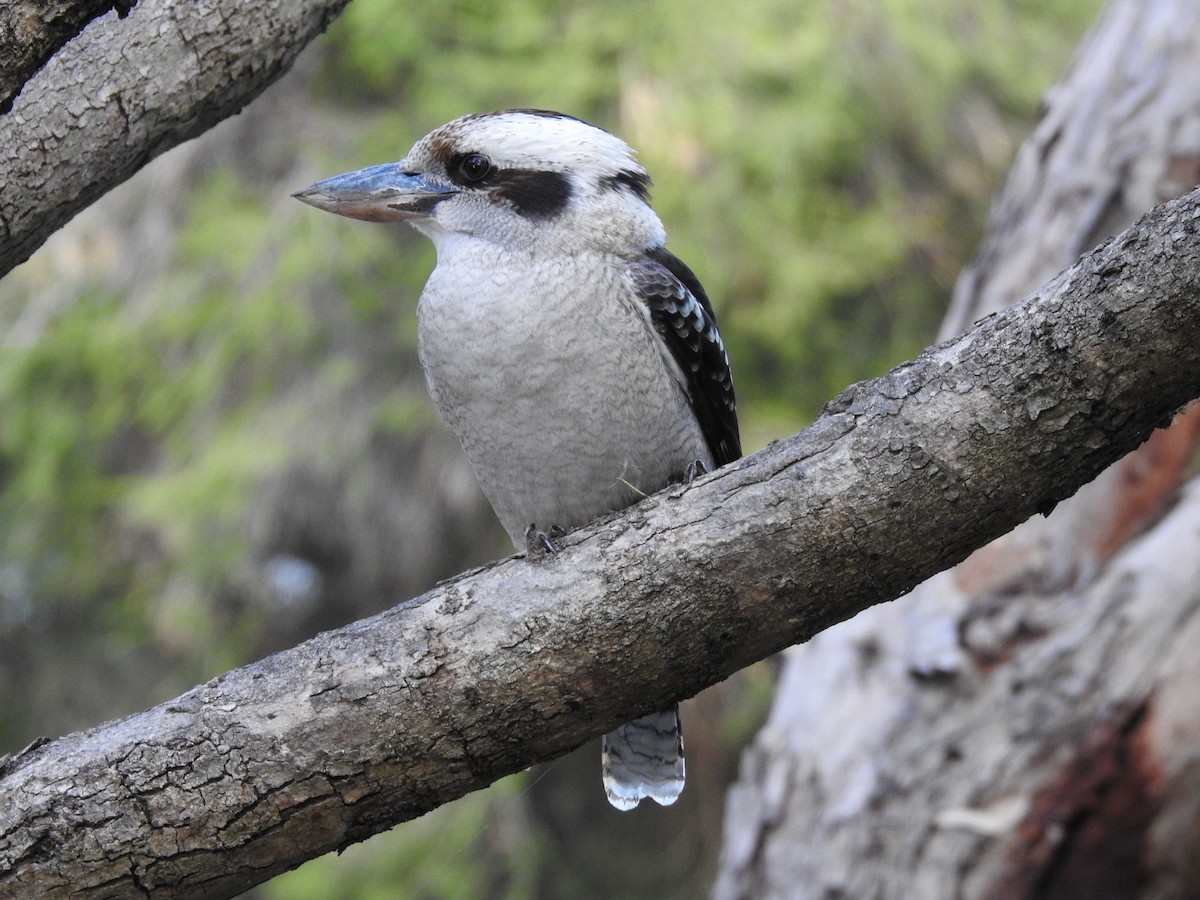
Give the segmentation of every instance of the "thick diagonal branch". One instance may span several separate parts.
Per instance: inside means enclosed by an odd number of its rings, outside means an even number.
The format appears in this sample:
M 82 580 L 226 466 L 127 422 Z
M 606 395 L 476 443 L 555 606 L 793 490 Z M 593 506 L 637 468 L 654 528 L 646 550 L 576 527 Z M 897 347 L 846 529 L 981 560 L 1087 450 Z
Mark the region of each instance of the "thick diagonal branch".
M 700 690 L 746 665 L 905 591 L 1036 512 L 1047 510 L 1141 441 L 1200 391 L 1200 197 L 1200 192 L 1159 208 L 1029 299 L 876 380 L 853 386 L 831 403 L 813 426 L 685 489 L 674 489 L 569 537 L 563 553 L 535 563 L 516 558 L 460 577 L 408 603 L 217 679 L 150 711 L 31 749 L 8 762 L 0 776 L 0 889 L 47 895 L 72 887 L 81 896 L 217 897 L 231 895 L 320 853 L 347 845 L 538 761 L 556 756 L 629 718 Z

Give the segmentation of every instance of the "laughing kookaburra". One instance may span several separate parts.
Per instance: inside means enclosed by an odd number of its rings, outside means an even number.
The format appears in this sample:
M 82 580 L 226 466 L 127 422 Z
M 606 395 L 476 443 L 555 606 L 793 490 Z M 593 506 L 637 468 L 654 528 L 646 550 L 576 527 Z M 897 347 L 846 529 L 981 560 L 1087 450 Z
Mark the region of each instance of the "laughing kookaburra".
M 459 438 L 487 497 L 518 551 L 535 540 L 552 552 L 554 531 L 580 526 L 692 475 L 731 462 L 741 454 L 729 364 L 708 298 L 692 271 L 664 248 L 664 228 L 648 203 L 649 178 L 626 144 L 610 133 L 563 114 L 532 109 L 463 116 L 419 140 L 404 159 L 326 179 L 294 195 L 308 204 L 345 216 L 372 221 L 407 221 L 433 241 L 438 259 L 417 308 L 419 352 L 431 394 L 440 416 Z M 646 796 L 666 806 L 679 797 L 685 778 L 677 707 L 630 722 L 605 737 L 602 756 L 604 787 L 612 805 L 629 810 Z

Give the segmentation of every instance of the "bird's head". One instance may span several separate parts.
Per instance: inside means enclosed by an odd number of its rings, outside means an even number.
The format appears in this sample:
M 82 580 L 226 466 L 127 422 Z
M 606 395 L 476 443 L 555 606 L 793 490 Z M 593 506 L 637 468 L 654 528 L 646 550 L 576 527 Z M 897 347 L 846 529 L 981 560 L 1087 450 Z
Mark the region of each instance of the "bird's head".
M 464 238 L 488 241 L 519 251 L 572 253 L 595 248 L 624 255 L 663 244 L 663 228 L 648 204 L 649 178 L 625 143 L 608 132 L 564 114 L 535 110 L 509 110 L 465 116 L 442 126 L 418 141 L 402 160 L 328 178 L 292 195 L 320 209 L 369 221 L 407 221 L 432 239 L 440 252 Z

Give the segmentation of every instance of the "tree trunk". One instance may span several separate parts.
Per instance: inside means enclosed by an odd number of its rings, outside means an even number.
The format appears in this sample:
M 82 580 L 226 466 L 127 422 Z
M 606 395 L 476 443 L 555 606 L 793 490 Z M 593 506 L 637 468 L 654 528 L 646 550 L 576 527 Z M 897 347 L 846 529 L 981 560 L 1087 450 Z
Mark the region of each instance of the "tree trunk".
M 1045 517 L 1037 517 L 889 606 L 877 607 L 787 653 L 771 717 L 743 759 L 741 777 L 730 793 L 716 897 L 991 898 L 995 897 L 1163 898 L 1200 896 L 1197 828 L 1200 806 L 1200 480 L 1180 488 L 1200 432 L 1200 414 L 1194 409 Z M 1113 0 L 1081 47 L 1067 77 L 1048 95 L 1044 117 L 1019 154 L 978 256 L 960 279 L 942 335 L 959 334 L 970 322 L 1005 307 L 1155 203 L 1190 189 L 1200 176 L 1200 7 L 1185 0 Z

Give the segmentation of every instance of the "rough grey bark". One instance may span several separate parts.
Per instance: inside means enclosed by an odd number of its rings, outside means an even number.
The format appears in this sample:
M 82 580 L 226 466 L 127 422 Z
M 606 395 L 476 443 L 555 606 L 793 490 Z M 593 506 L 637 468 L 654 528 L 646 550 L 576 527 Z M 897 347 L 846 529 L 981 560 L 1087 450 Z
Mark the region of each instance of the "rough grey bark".
M 1180 898 L 1200 895 L 1194 831 L 1200 806 L 1200 698 L 1195 650 L 1200 621 L 1200 481 L 1179 490 L 1200 433 L 1200 411 L 1194 409 L 1046 516 L 1033 519 L 890 606 L 877 608 L 788 653 L 771 718 L 743 759 L 742 775 L 730 795 L 717 897 L 977 898 L 999 897 Z M 1019 154 L 978 256 L 960 280 L 942 334 L 957 334 L 975 319 L 1003 308 L 1154 203 L 1200 182 L 1200 7 L 1180 0 L 1115 0 L 1084 42 L 1068 75 L 1048 96 L 1044 117 Z M 1168 354 L 1157 365 L 1184 364 Z
M 24 0 L 13 0 L 0 9 L 0 58 L 6 61 L 0 72 L 0 115 L 11 109 L 13 99 L 30 76 L 66 43 L 80 33 L 89 22 L 113 9 L 123 16 L 137 0 Z
M 908 589 L 1040 509 L 1048 509 L 1146 437 L 1200 390 L 1200 192 L 1160 208 L 1039 291 L 1026 304 L 1000 314 L 875 381 L 853 386 L 834 400 L 812 428 L 685 488 L 673 489 L 567 538 L 563 553 L 540 561 L 510 560 L 458 578 L 414 601 L 217 679 L 148 712 L 26 750 L 0 767 L 0 890 L 99 897 L 226 897 L 323 852 L 349 844 L 540 760 L 551 758 L 623 721 L 700 690 L 744 666 Z
M 213 0 L 179 3 L 168 0 L 142 0 L 123 18 L 112 12 L 91 23 L 82 38 L 65 44 L 22 88 L 10 111 L 0 117 L 0 277 L 30 256 L 62 223 L 159 154 L 196 135 L 238 111 L 287 70 L 301 49 L 327 26 L 347 0 L 316 0 L 312 2 Z M 13 72 L 20 60 L 5 61 L 5 73 Z

